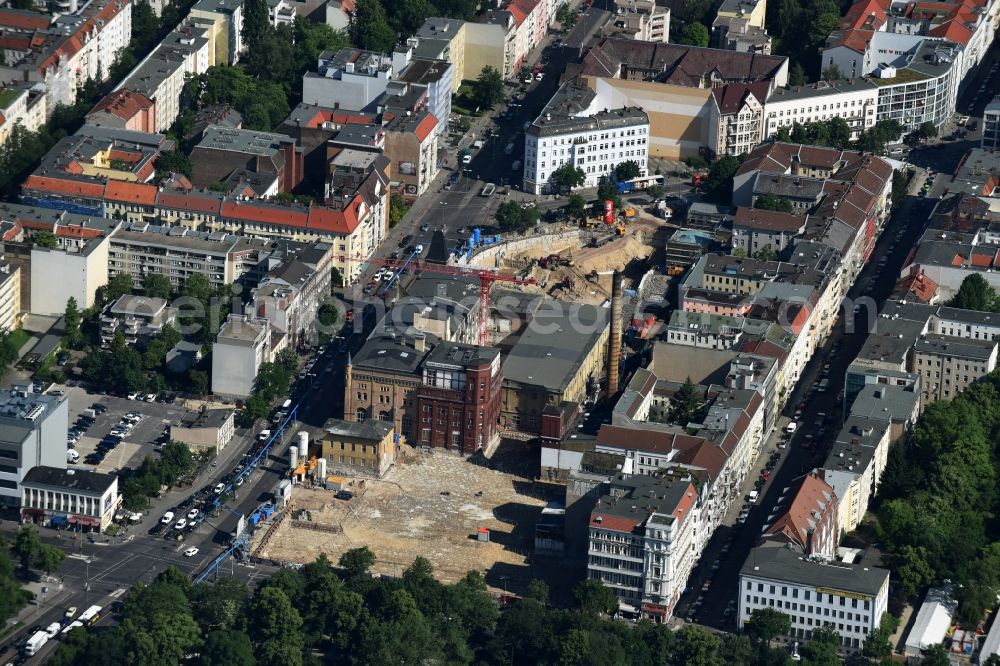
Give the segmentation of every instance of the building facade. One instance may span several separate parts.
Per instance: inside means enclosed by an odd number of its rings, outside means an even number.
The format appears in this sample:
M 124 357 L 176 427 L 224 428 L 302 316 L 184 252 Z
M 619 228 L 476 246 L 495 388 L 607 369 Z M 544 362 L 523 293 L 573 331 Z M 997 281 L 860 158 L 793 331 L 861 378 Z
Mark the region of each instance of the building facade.
M 31 388 L 16 387 L 0 392 L 0 504 L 9 507 L 17 507 L 22 499 L 21 484 L 32 468 L 41 465 L 54 468 L 65 469 L 67 464 L 66 445 L 69 415 L 67 398 L 32 392 Z
M 104 474 L 82 469 L 69 469 L 40 465 L 30 469 L 21 484 L 21 516 L 23 522 L 46 523 L 55 528 L 74 527 L 88 531 L 104 532 L 112 523 L 115 513 L 121 505 L 122 498 L 118 491 L 118 476 L 111 474 Z
M 251 395 L 255 387 L 256 377 L 261 364 L 271 360 L 271 329 L 267 320 L 253 319 L 248 316 L 231 314 L 220 330 L 216 341 L 213 346 L 212 362 L 212 392 L 218 395 L 235 398 L 245 398 Z
M 758 609 L 771 608 L 791 618 L 791 639 L 808 640 L 817 628 L 829 626 L 839 634 L 844 648 L 860 649 L 869 635 L 879 627 L 886 609 L 889 584 L 889 571 L 860 565 L 826 562 L 805 556 L 788 547 L 759 547 L 751 550 L 740 572 L 738 594 L 738 627 L 744 627 Z
M 396 460 L 398 449 L 397 435 L 392 423 L 378 420 L 354 421 L 344 421 L 330 418 L 324 425 L 320 444 L 321 450 L 321 457 L 327 461 L 328 470 L 337 473 L 355 474 L 360 473 L 381 477 L 390 469 Z

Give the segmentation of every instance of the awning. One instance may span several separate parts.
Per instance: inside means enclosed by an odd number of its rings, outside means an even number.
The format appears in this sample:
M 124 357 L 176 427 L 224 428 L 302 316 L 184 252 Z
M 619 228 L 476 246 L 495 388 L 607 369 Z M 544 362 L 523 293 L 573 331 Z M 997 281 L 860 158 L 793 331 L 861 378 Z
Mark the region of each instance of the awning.
M 51 524 L 54 526 L 58 526 L 67 525 L 69 522 L 68 517 L 63 515 L 53 515 L 50 520 Z
M 96 519 L 90 517 L 82 516 L 78 516 L 74 515 L 69 518 L 69 523 L 87 526 L 96 527 L 100 527 L 100 521 Z

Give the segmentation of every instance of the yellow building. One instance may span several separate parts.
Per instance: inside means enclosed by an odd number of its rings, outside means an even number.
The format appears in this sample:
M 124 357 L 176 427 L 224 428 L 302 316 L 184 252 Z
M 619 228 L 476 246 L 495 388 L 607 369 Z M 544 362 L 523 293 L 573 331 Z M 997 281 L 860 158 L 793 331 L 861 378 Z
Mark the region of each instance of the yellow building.
M 392 422 L 371 419 L 359 422 L 349 422 L 331 418 L 325 423 L 321 443 L 321 455 L 327 462 L 328 470 L 348 475 L 359 473 L 381 476 L 387 472 L 395 462 L 397 451 L 396 435 Z

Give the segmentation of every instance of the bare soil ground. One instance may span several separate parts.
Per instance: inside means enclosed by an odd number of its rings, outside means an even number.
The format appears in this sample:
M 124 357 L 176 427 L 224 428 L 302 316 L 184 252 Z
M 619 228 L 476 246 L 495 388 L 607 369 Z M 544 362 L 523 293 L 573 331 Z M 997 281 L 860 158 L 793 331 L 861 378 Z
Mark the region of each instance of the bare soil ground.
M 545 501 L 525 494 L 531 484 L 521 477 L 481 467 L 454 455 L 409 450 L 383 479 L 351 479 L 347 488 L 357 494 L 349 501 L 336 500 L 332 491 L 297 487 L 292 494 L 293 513 L 307 509 L 311 523 L 339 528 L 336 533 L 293 527 L 294 515 L 285 520 L 257 555 L 267 558 L 305 563 L 324 553 L 335 563 L 345 550 L 366 545 L 377 555 L 373 573 L 397 576 L 420 554 L 430 560 L 439 579 L 452 582 L 471 570 L 488 571 L 496 567 L 525 571 L 533 540 L 533 525 Z M 479 542 L 476 537 L 479 527 L 491 530 L 491 542 Z

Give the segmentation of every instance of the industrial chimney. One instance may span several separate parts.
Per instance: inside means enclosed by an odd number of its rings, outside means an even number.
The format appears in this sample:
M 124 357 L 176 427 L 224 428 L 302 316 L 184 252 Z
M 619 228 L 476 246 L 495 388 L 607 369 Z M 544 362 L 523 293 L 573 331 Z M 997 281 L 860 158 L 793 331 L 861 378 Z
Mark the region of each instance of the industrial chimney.
M 611 319 L 610 325 L 609 346 L 607 357 L 607 390 L 609 398 L 618 392 L 619 376 L 619 370 L 622 341 L 622 274 L 617 270 L 613 273 L 612 282 Z

